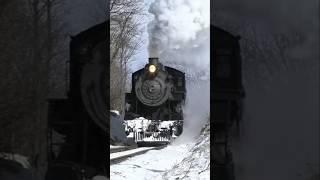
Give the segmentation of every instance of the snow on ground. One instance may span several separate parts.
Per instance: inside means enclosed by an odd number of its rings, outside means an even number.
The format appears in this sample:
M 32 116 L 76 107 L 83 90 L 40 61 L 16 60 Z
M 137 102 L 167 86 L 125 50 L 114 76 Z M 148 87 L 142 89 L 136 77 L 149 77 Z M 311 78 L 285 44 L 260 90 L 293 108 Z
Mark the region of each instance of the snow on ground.
M 196 141 L 194 145 L 190 150 L 190 154 L 181 161 L 181 163 L 175 165 L 172 169 L 163 174 L 163 179 L 174 179 L 197 180 L 203 180 L 210 179 L 210 123 L 208 122 L 205 127 L 204 127 L 200 136 Z
M 151 180 L 149 179 L 158 180 L 163 179 L 162 174 L 171 168 L 177 163 L 178 163 L 190 153 L 188 150 L 192 147 L 192 144 L 183 144 L 179 145 L 171 145 L 163 149 L 159 150 L 151 150 L 144 154 L 133 157 L 129 159 L 118 164 L 112 165 L 110 167 L 110 180 L 125 180 L 129 179 L 140 180 Z
M 141 180 L 172 180 L 176 179 L 195 180 L 205 180 L 210 179 L 210 131 L 210 127 L 208 124 L 202 132 L 202 135 L 193 141 L 182 141 L 178 139 L 170 145 L 163 149 L 159 150 L 151 150 L 144 154 L 132 157 L 118 164 L 112 165 L 110 167 L 110 180 L 124 180 L 128 179 Z

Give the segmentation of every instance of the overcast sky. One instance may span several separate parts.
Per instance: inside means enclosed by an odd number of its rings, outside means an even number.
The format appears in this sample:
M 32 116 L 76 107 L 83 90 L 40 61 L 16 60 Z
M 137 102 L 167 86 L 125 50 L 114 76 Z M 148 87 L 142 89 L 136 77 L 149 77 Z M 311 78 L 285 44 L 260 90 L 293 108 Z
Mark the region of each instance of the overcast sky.
M 144 0 L 144 10 L 147 15 L 144 20 L 145 20 L 145 24 L 144 31 L 142 38 L 144 42 L 140 48 L 138 49 L 137 53 L 133 58 L 134 62 L 132 63 L 130 68 L 133 72 L 139 69 L 144 67 L 144 66 L 148 61 L 149 56 L 148 53 L 148 39 L 147 24 L 149 21 L 153 19 L 153 17 L 152 15 L 148 13 L 148 11 L 150 4 L 155 0 Z

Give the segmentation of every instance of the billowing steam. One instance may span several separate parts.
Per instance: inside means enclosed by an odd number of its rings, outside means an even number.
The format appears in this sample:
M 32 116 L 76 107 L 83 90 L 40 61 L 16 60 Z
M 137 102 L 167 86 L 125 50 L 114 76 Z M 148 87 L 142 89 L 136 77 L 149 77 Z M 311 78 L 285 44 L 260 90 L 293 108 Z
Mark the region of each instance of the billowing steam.
M 192 0 L 164 0 L 158 1 L 156 0 L 150 5 L 149 12 L 154 15 L 154 19 L 148 24 L 149 43 L 148 48 L 150 57 L 159 57 L 161 62 L 166 65 L 179 69 L 186 73 L 187 79 L 187 96 L 184 119 L 185 119 L 184 134 L 188 134 L 188 138 L 197 135 L 197 134 L 208 119 L 209 115 L 210 99 L 209 83 L 210 51 L 210 0 L 204 0 L 200 1 Z
M 188 83 L 187 86 L 187 92 L 186 105 L 184 108 L 184 128 L 183 133 L 176 143 L 184 143 L 189 141 L 193 139 L 198 136 L 201 129 L 207 121 L 209 117 L 210 109 L 210 86 L 208 82 L 209 81 L 199 81 L 196 83 Z
M 149 12 L 154 15 L 154 21 L 151 22 L 149 26 L 149 35 L 150 39 L 149 44 L 149 51 L 151 56 L 156 55 L 162 51 L 164 46 L 170 49 L 179 49 L 183 45 L 197 38 L 197 34 L 202 30 L 209 27 L 210 22 L 209 20 L 210 16 L 209 1 L 205 0 L 204 2 L 200 1 L 188 0 L 163 0 L 161 1 L 155 1 L 150 7 Z
M 159 1 L 155 1 L 150 5 L 149 12 L 154 15 L 154 19 L 148 24 L 149 42 L 149 57 L 160 57 L 161 62 L 178 65 L 184 69 L 188 69 L 192 66 L 193 71 L 208 71 L 209 61 L 209 42 L 210 34 L 209 30 L 210 22 L 210 7 L 209 0 L 200 1 L 190 0 L 163 0 Z

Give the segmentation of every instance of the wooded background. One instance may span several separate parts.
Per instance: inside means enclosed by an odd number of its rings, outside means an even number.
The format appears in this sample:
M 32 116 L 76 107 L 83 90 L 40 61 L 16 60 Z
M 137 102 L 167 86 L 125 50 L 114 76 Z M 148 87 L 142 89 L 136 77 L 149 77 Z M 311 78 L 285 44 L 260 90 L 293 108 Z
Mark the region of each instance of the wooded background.
M 129 90 L 125 87 L 129 87 L 126 85 L 132 80 L 127 78 L 130 73 L 129 66 L 134 60 L 134 56 L 141 45 L 142 41 L 141 38 L 143 31 L 144 21 L 145 15 L 143 9 L 144 7 L 143 0 L 111 0 L 110 5 L 110 73 L 110 103 L 111 109 L 119 111 L 123 116 L 125 108 L 125 93 Z

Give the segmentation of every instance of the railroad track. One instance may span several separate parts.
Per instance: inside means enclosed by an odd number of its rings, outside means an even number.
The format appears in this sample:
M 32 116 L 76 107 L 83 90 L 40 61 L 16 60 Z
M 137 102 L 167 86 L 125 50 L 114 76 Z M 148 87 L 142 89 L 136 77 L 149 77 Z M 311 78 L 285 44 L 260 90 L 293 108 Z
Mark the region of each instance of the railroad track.
M 138 146 L 114 146 L 112 147 L 111 145 L 110 150 L 110 154 L 113 153 L 115 153 L 129 150 L 134 149 L 138 148 L 136 147 Z
M 118 163 L 130 157 L 131 157 L 145 153 L 150 150 L 158 150 L 163 148 L 167 146 L 165 145 L 161 146 L 151 147 L 120 147 L 116 149 L 118 150 L 113 149 L 112 151 L 110 148 L 110 165 Z

